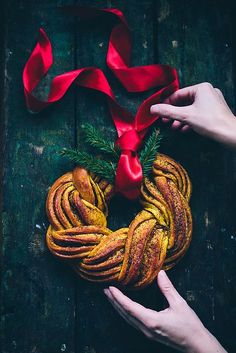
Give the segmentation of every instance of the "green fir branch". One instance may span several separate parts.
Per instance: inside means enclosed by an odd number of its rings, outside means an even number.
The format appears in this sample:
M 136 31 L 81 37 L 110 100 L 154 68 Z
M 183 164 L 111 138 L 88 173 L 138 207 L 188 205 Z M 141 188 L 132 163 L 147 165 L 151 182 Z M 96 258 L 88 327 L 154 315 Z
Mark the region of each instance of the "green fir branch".
M 105 137 L 95 128 L 89 124 L 84 124 L 83 128 L 85 136 L 85 142 L 95 150 L 96 154 L 94 155 L 88 152 L 82 151 L 75 149 L 67 149 L 65 148 L 59 153 L 89 171 L 105 179 L 111 183 L 114 183 L 117 165 L 120 155 L 120 151 L 113 142 L 107 141 Z M 139 158 L 141 163 L 144 176 L 149 176 L 152 170 L 152 166 L 158 152 L 162 138 L 162 136 L 159 129 L 155 129 L 146 140 L 139 154 Z M 109 160 L 97 157 L 106 154 Z
M 116 163 L 105 161 L 107 160 L 102 160 L 86 152 L 82 152 L 75 149 L 64 149 L 59 153 L 62 155 L 66 157 L 80 166 L 91 172 L 96 174 L 96 175 L 101 177 L 112 183 L 114 183 L 116 167 Z
M 140 156 L 139 156 L 143 171 L 143 176 L 148 176 L 152 170 L 152 166 L 158 152 L 162 138 L 160 134 L 160 130 L 158 129 L 154 129 L 154 130 L 146 141 L 144 146 L 140 153 Z
M 115 146 L 114 142 L 109 141 L 108 142 L 106 137 L 102 135 L 98 129 L 93 126 L 89 124 L 85 124 L 82 126 L 85 137 L 85 142 L 92 147 L 103 154 L 111 155 L 114 159 L 116 161 L 118 161 L 120 153 L 119 152 L 119 147 Z

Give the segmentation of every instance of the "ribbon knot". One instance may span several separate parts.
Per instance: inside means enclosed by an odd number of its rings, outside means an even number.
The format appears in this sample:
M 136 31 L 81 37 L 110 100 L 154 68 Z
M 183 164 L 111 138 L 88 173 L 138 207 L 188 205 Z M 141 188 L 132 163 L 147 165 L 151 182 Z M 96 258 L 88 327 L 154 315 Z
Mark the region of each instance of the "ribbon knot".
M 28 108 L 31 112 L 38 112 L 50 105 L 60 100 L 74 82 L 79 86 L 96 90 L 104 94 L 107 98 L 110 111 L 119 137 L 116 143 L 121 147 L 121 154 L 117 167 L 115 183 L 116 189 L 128 198 L 132 199 L 137 198 L 140 192 L 140 187 L 142 180 L 142 168 L 137 153 L 143 139 L 150 126 L 157 120 L 158 116 L 154 116 L 150 114 L 150 106 L 163 100 L 179 88 L 178 78 L 176 70 L 170 66 L 155 64 L 143 66 L 130 67 L 131 41 L 130 31 L 123 13 L 117 9 L 100 9 L 83 6 L 70 6 L 65 8 L 69 13 L 84 19 L 90 19 L 103 14 L 107 16 L 115 16 L 120 21 L 113 28 L 110 36 L 106 61 L 109 68 L 125 88 L 129 92 L 143 92 L 157 86 L 159 90 L 144 101 L 139 108 L 135 118 L 125 109 L 118 104 L 111 88 L 102 70 L 95 67 L 87 67 L 81 68 L 61 74 L 53 78 L 47 100 L 41 100 L 33 95 L 33 91 L 42 79 L 47 73 L 53 63 L 52 47 L 49 39 L 43 29 L 40 30 L 38 43 L 37 43 L 24 68 L 23 75 L 24 92 L 26 101 Z
M 135 129 L 133 129 L 125 132 L 120 136 L 116 142 L 116 145 L 118 145 L 122 151 L 127 150 L 135 152 L 137 152 L 140 147 L 141 147 L 142 141 L 141 137 Z
M 141 145 L 142 139 L 134 127 L 133 129 L 126 131 L 120 136 L 116 142 L 116 145 L 120 146 L 121 152 L 120 159 L 119 159 L 116 172 L 115 185 L 116 191 L 119 192 L 129 199 L 134 199 L 138 197 L 140 192 L 140 188 L 142 180 L 142 167 L 138 157 L 137 152 Z

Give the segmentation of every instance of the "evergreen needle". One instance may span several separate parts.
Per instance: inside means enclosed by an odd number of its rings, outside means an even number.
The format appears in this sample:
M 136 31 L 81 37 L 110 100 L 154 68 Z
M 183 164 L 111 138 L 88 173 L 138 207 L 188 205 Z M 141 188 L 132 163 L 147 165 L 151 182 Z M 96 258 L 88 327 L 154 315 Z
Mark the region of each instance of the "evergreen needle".
M 105 179 L 111 183 L 114 183 L 116 167 L 115 163 L 106 161 L 107 160 L 102 160 L 86 152 L 82 152 L 75 149 L 64 149 L 59 153 L 62 155 L 68 158 L 74 162 L 78 165 L 95 174 Z
M 146 141 L 143 149 L 141 150 L 140 155 L 140 160 L 142 167 L 144 176 L 148 176 L 149 174 L 152 170 L 152 166 L 158 152 L 160 145 L 160 144 L 162 137 L 160 134 L 160 130 L 158 129 L 154 129 L 154 130 Z
M 85 124 L 82 126 L 85 136 L 85 141 L 86 143 L 102 153 L 112 155 L 115 160 L 118 161 L 119 157 L 119 148 L 115 146 L 114 142 L 109 141 L 108 142 L 106 137 L 102 135 L 98 129 L 93 126 L 89 124 Z

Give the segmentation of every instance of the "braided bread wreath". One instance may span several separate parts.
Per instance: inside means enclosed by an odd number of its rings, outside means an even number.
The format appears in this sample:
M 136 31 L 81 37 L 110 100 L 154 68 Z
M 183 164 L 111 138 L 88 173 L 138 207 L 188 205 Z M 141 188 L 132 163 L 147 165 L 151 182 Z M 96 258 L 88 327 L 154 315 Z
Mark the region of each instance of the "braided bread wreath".
M 141 188 L 140 202 L 143 208 L 130 223 L 129 227 L 113 231 L 108 228 L 106 219 L 108 212 L 107 204 L 114 194 L 114 187 L 106 181 L 78 166 L 72 171 L 61 176 L 52 186 L 48 194 L 46 205 L 48 217 L 51 224 L 48 229 L 46 239 L 49 250 L 58 258 L 66 260 L 80 276 L 90 281 L 103 282 L 112 282 L 133 289 L 140 289 L 150 284 L 154 279 L 161 268 L 166 270 L 171 268 L 177 263 L 187 250 L 191 240 L 192 228 L 192 217 L 188 202 L 191 194 L 191 183 L 187 173 L 181 165 L 166 155 L 158 154 L 153 164 L 151 178 L 144 177 Z

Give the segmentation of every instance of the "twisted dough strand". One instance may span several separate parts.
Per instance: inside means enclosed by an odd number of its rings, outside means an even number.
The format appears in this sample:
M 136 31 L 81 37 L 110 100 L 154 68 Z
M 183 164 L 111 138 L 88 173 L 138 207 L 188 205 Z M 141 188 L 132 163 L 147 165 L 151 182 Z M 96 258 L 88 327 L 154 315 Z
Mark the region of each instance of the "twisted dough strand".
M 153 164 L 152 179 L 144 178 L 142 183 L 140 201 L 143 208 L 132 221 L 128 228 L 122 228 L 114 232 L 107 228 L 107 223 L 106 219 L 108 212 L 107 204 L 114 194 L 113 185 L 79 167 L 75 168 L 73 172 L 67 173 L 58 179 L 51 188 L 48 195 L 46 207 L 50 225 L 48 229 L 46 238 L 48 247 L 54 255 L 70 263 L 80 276 L 91 281 L 104 282 L 117 282 L 123 285 L 136 289 L 144 287 L 151 283 L 161 268 L 168 269 L 174 266 L 185 253 L 191 240 L 192 228 L 192 218 L 188 202 L 191 194 L 191 183 L 187 174 L 183 167 L 169 157 L 162 154 L 158 154 Z

